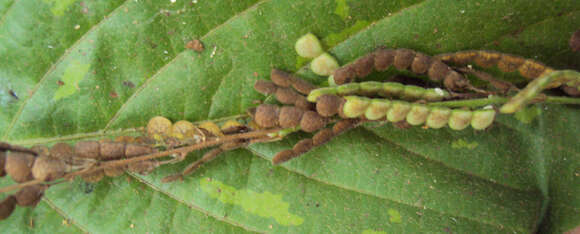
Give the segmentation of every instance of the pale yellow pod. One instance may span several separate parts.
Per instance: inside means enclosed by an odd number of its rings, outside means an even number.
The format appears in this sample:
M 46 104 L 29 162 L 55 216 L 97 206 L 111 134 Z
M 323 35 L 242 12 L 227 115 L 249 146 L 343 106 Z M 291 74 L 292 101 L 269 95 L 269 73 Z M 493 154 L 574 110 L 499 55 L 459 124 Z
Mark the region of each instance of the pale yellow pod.
M 367 108 L 370 104 L 370 100 L 371 99 L 362 97 L 354 96 L 345 96 L 346 102 L 344 103 L 342 111 L 343 111 L 343 115 L 347 118 L 356 118 L 364 114 L 365 114 Z
M 298 55 L 302 57 L 309 58 L 314 58 L 319 56 L 324 52 L 319 40 L 316 36 L 311 33 L 308 33 L 297 40 L 295 44 L 295 49 Z
M 438 129 L 443 127 L 447 125 L 448 123 L 449 118 L 451 114 L 451 109 L 443 107 L 434 107 L 436 108 L 432 108 L 427 118 L 426 123 L 427 126 L 434 129 Z
M 177 122 L 172 126 L 171 136 L 176 138 L 182 140 L 187 137 L 191 137 L 195 134 L 194 133 L 196 127 L 190 122 L 185 120 L 181 120 Z
M 411 108 L 411 106 L 409 103 L 400 101 L 393 101 L 392 104 L 391 108 L 387 111 L 387 120 L 391 122 L 398 122 L 404 120 L 405 120 L 406 117 Z
M 466 128 L 471 122 L 471 121 L 473 114 L 472 112 L 468 110 L 464 110 L 456 109 L 457 110 L 452 110 L 451 113 L 448 124 L 451 129 L 456 130 L 462 130 Z
M 490 126 L 494 120 L 496 113 L 496 111 L 492 109 L 480 109 L 482 110 L 477 110 L 473 112 L 473 116 L 471 121 L 471 125 L 474 129 L 478 130 L 482 130 Z
M 213 122 L 209 121 L 207 121 L 200 124 L 199 127 L 204 129 L 208 131 L 215 136 L 224 136 L 224 135 L 220 129 L 218 125 Z
M 317 57 L 311 62 L 310 67 L 313 72 L 318 75 L 323 76 L 328 76 L 333 74 L 333 72 L 339 68 L 339 65 L 335 58 L 330 55 L 327 53 L 323 53 L 323 54 Z
M 419 104 L 413 104 L 411 105 L 411 109 L 409 112 L 406 117 L 406 121 L 410 124 L 414 126 L 420 125 L 424 123 L 427 119 L 428 115 L 429 117 L 430 110 L 427 106 Z
M 382 118 L 385 117 L 388 110 L 391 106 L 391 101 L 390 101 L 386 99 L 372 99 L 370 104 L 367 108 L 365 112 L 365 117 L 370 120 L 377 120 Z
M 148 136 L 156 140 L 157 141 L 161 141 L 166 137 L 170 135 L 172 130 L 172 122 L 168 119 L 162 116 L 157 116 L 150 119 L 147 125 L 147 132 Z

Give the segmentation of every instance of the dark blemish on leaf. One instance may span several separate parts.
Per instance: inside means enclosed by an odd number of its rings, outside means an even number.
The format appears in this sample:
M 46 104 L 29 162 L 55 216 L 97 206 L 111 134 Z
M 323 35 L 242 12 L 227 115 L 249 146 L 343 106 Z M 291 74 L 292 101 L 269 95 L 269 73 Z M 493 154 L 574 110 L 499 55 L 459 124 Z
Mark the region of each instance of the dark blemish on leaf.
M 123 84 L 125 86 L 130 88 L 134 88 L 135 86 L 135 84 L 133 82 L 129 81 L 123 81 L 122 85 Z
M 446 232 L 451 234 L 452 233 L 453 233 L 449 227 L 445 227 L 444 230 Z
M 62 86 L 66 84 L 62 81 L 60 80 L 59 80 L 57 81 L 57 85 Z
M 321 206 L 320 205 L 318 202 L 314 205 L 317 207 Z
M 258 73 L 256 72 L 254 72 L 253 75 L 254 77 L 258 77 Z
M 16 94 L 14 90 L 10 89 L 9 92 L 10 95 L 17 100 L 19 100 L 19 98 Z
M 118 96 L 118 94 L 116 92 L 112 91 L 111 91 L 109 95 L 110 95 L 111 98 L 117 98 Z

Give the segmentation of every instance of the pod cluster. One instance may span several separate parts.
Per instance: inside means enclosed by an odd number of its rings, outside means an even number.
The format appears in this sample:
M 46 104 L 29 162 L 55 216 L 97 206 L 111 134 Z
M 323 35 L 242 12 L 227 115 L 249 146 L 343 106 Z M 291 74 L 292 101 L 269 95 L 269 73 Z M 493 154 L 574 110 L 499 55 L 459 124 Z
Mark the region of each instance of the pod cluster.
M 155 149 L 148 145 L 140 142 L 140 139 L 127 136 L 123 136 L 114 141 L 81 141 L 72 146 L 66 143 L 58 143 L 49 148 L 45 146 L 34 146 L 28 151 L 5 150 L 0 152 L 0 176 L 9 175 L 16 183 L 24 183 L 32 180 L 51 181 L 61 178 L 68 173 L 78 169 L 88 169 L 102 162 L 127 158 L 153 153 Z M 41 185 L 24 186 L 19 192 L 4 199 L 0 205 L 0 220 L 9 216 L 16 204 L 20 206 L 35 206 L 49 185 Z M 145 175 L 157 167 L 156 161 L 140 161 L 126 166 L 105 168 L 92 173 L 80 175 L 82 179 L 88 182 L 97 182 L 105 176 L 119 176 L 127 170 Z
M 312 109 L 313 106 L 307 101 L 304 95 L 308 95 L 316 87 L 308 82 L 293 75 L 283 71 L 275 69 L 272 69 L 271 74 L 271 81 L 259 80 L 255 83 L 254 88 L 257 91 L 265 95 L 274 95 L 277 100 L 282 104 L 293 105 L 302 109 Z
M 447 126 L 454 130 L 462 130 L 470 125 L 477 130 L 481 130 L 490 126 L 495 117 L 496 111 L 490 108 L 486 108 L 472 111 L 464 109 L 452 109 L 444 107 L 433 107 L 428 105 L 417 103 L 411 103 L 404 101 L 362 97 L 358 96 L 351 96 L 341 97 L 326 94 L 319 97 L 316 104 L 317 111 L 322 115 L 326 117 L 330 117 L 337 114 L 344 118 L 363 118 L 369 120 L 386 120 L 392 122 L 396 122 L 405 121 L 411 125 L 424 125 L 428 127 L 437 129 Z
M 350 83 L 337 86 L 320 88 L 312 90 L 307 97 L 308 102 L 315 102 L 321 96 L 325 94 L 331 94 L 341 96 L 355 95 L 370 96 L 378 96 L 411 101 L 421 100 L 430 101 L 439 101 L 450 98 L 452 96 L 448 92 L 439 88 L 430 88 L 428 89 L 413 85 L 405 85 L 395 82 L 382 82 L 368 81 L 370 82 Z
M 442 81 L 447 89 L 456 90 L 467 88 L 470 85 L 468 80 L 463 76 L 438 59 L 433 58 L 427 55 L 408 49 L 385 49 L 381 48 L 362 57 L 350 64 L 345 65 L 334 72 L 333 77 L 334 83 L 339 85 L 352 82 L 357 78 L 364 78 L 374 71 L 382 71 L 386 70 L 393 65 L 396 69 L 403 70 L 409 70 L 417 74 L 426 74 L 432 81 Z
M 528 59 L 515 55 L 505 53 L 501 53 L 493 51 L 475 50 L 468 50 L 438 55 L 437 58 L 446 63 L 453 63 L 459 65 L 473 64 L 485 68 L 496 67 L 504 73 L 517 72 L 522 76 L 528 79 L 534 79 L 551 74 L 556 70 L 552 68 L 532 59 Z M 562 90 L 571 96 L 580 96 L 580 93 L 577 86 L 573 87 L 555 82 L 546 88 L 554 88 L 562 85 Z

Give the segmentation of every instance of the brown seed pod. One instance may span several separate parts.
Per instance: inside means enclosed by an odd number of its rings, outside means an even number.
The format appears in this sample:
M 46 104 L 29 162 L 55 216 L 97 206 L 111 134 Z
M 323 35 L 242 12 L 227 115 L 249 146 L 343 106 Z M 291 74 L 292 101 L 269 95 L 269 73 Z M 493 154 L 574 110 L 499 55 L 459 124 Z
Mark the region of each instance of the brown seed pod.
M 108 160 L 121 158 L 125 156 L 125 143 L 117 142 L 112 142 L 102 141 L 104 142 L 99 142 L 100 146 L 100 159 Z
M 577 30 L 571 37 L 569 41 L 569 45 L 572 51 L 579 52 L 580 50 L 580 30 Z
M 274 157 L 273 156 L 272 163 L 275 165 L 285 162 L 295 157 L 299 156 L 299 154 L 297 154 L 292 150 L 286 150 L 278 152 Z
M 415 56 L 415 52 L 409 49 L 397 49 L 396 51 L 396 55 L 394 59 L 394 64 L 393 62 L 394 67 L 400 70 L 404 70 L 410 67 L 412 63 Z
M 112 167 L 104 168 L 104 174 L 109 177 L 117 177 L 123 175 L 127 167 L 125 166 L 120 166 L 118 167 Z
M 129 158 L 153 153 L 156 152 L 155 148 L 151 147 L 147 145 L 135 144 L 128 144 L 125 146 L 125 150 L 124 155 Z
M 312 139 L 313 141 L 313 146 L 319 146 L 326 143 L 327 142 L 334 136 L 334 134 L 331 128 L 327 128 L 321 130 L 314 135 Z
M 143 161 L 134 163 L 128 165 L 128 169 L 130 172 L 146 175 L 153 171 L 154 169 L 158 167 L 159 163 L 155 161 Z
M 87 174 L 85 174 L 81 175 L 81 177 L 85 182 L 90 183 L 94 183 L 98 182 L 103 179 L 103 178 L 105 175 L 103 170 L 98 170 L 98 171 Z
M 427 72 L 429 68 L 431 61 L 430 62 L 430 57 L 425 55 L 421 53 L 416 53 L 416 54 L 411 65 L 411 71 L 418 74 L 423 74 Z
M 271 77 L 272 82 L 278 86 L 286 88 L 290 87 L 292 85 L 294 78 L 292 75 L 286 72 L 276 69 L 272 69 L 271 72 Z
M 254 85 L 254 89 L 260 93 L 264 94 L 265 95 L 269 95 L 275 93 L 278 87 L 272 82 L 263 80 L 258 80 Z
M 330 117 L 338 113 L 341 105 L 344 100 L 344 99 L 338 96 L 334 95 L 328 95 L 326 94 L 319 97 L 316 103 L 316 109 L 318 113 L 322 116 L 326 117 Z
M 278 120 L 280 127 L 285 128 L 291 128 L 299 126 L 302 116 L 305 112 L 301 109 L 296 107 L 290 106 L 285 106 L 280 109 L 280 112 Z
M 358 120 L 354 119 L 344 119 L 339 121 L 333 126 L 332 131 L 335 136 L 340 134 L 346 131 L 355 127 L 358 122 Z
M 321 116 L 316 112 L 312 111 L 308 111 L 304 113 L 300 122 L 300 126 L 303 131 L 308 132 L 313 132 L 324 127 L 326 125 L 327 121 L 326 119 Z
M 71 158 L 75 156 L 75 149 L 73 149 L 73 147 L 66 143 L 57 143 L 50 148 L 50 156 L 55 158 L 66 159 L 64 160 Z
M 355 73 L 357 77 L 365 77 L 369 75 L 373 70 L 374 64 L 374 59 L 375 53 L 370 53 L 365 56 L 356 60 L 354 64 L 353 63 Z
M 475 55 L 474 61 L 477 65 L 486 68 L 492 67 L 500 61 L 501 55 L 500 53 L 489 51 L 480 51 L 476 57 Z
M 31 146 L 31 150 L 37 153 L 37 155 L 50 155 L 50 150 L 47 146 L 43 145 L 36 145 L 32 147 Z
M 297 155 L 303 154 L 309 151 L 314 147 L 312 139 L 303 139 L 294 145 L 293 150 Z
M 18 206 L 32 207 L 36 206 L 44 194 L 45 189 L 46 190 L 47 186 L 43 185 L 30 185 L 32 186 L 27 186 L 18 191 L 14 196 L 15 196 Z
M 450 67 L 439 60 L 432 60 L 431 66 L 430 66 L 428 71 L 428 75 L 432 80 L 439 81 L 443 80 L 451 70 Z
M 380 49 L 374 52 L 375 53 L 374 66 L 377 71 L 382 71 L 386 70 L 394 63 L 395 55 L 396 54 L 394 50 L 388 49 Z
M 564 86 L 563 84 L 562 89 L 567 95 L 575 97 L 580 97 L 580 90 L 579 92 L 578 88 L 565 85 Z
M 278 121 L 279 107 L 275 105 L 267 104 L 263 104 L 257 107 L 254 119 L 257 124 L 261 127 L 266 128 L 274 127 L 278 125 Z
M 525 61 L 526 60 L 522 57 L 517 56 L 508 54 L 502 54 L 500 60 L 499 60 L 497 65 L 500 70 L 507 73 L 510 72 L 515 72 Z
M 99 142 L 95 141 L 80 141 L 82 142 L 77 142 L 74 147 L 74 151 L 77 157 L 95 159 L 99 158 L 101 154 L 100 151 L 100 146 Z
M 32 168 L 32 174 L 34 178 L 39 180 L 46 181 L 51 181 L 62 177 L 66 172 L 66 165 L 63 159 L 50 156 L 46 155 L 42 155 L 37 157 Z
M 530 79 L 534 79 L 539 77 L 547 68 L 546 66 L 538 62 L 528 59 L 518 68 L 518 70 L 523 77 Z
M 32 154 L 11 151 L 7 153 L 5 166 L 5 170 L 8 175 L 10 175 L 13 180 L 18 183 L 22 183 L 33 179 L 31 171 L 35 158 Z
M 454 90 L 461 89 L 468 85 L 469 81 L 464 77 L 457 72 L 453 71 L 450 71 L 447 75 L 444 80 L 444 86 L 448 88 Z
M 339 85 L 352 82 L 356 76 L 356 73 L 354 69 L 350 66 L 344 66 L 340 68 L 339 68 L 335 71 L 333 75 L 334 81 L 337 85 Z
M 299 78 L 295 78 L 293 81 L 292 86 L 295 90 L 303 94 L 309 94 L 312 89 L 318 88 L 316 86 L 304 80 Z
M 135 142 L 135 137 L 129 136 L 118 136 L 113 140 L 116 142 L 128 143 L 132 143 Z
M 306 110 L 310 110 L 314 109 L 314 104 L 309 102 L 308 101 L 306 97 L 299 95 L 299 96 L 294 103 L 294 107 L 295 106 L 301 109 Z
M 15 208 L 17 202 L 15 197 L 13 196 L 9 196 L 0 202 L 0 220 L 3 220 L 9 217 Z
M 204 49 L 203 43 L 199 40 L 195 39 L 194 40 L 188 41 L 185 47 L 188 49 L 191 49 L 197 52 L 202 52 Z
M 290 88 L 278 88 L 275 93 L 275 96 L 278 101 L 283 104 L 294 104 L 299 97 L 300 95 L 292 89 Z
M 4 177 L 6 174 L 5 169 L 6 155 L 5 151 L 0 151 L 0 177 Z

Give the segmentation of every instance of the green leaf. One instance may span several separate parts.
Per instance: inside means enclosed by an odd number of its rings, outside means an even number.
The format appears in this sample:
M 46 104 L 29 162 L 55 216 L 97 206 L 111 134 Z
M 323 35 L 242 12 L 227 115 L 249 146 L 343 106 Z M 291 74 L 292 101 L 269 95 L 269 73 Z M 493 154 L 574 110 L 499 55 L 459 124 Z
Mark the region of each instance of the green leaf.
M 342 65 L 381 46 L 410 48 L 430 54 L 469 49 L 491 49 L 537 59 L 552 67 L 580 70 L 580 54 L 571 52 L 567 44 L 569 38 L 580 26 L 580 7 L 575 0 L 546 1 L 504 0 L 487 1 L 419 0 L 381 1 L 377 0 L 295 1 L 254 0 L 98 1 L 0 0 L 0 140 L 21 144 L 48 143 L 87 137 L 113 137 L 117 129 L 143 126 L 151 116 L 162 115 L 174 120 L 198 121 L 239 115 L 264 97 L 251 89 L 257 79 L 267 79 L 272 67 L 296 72 L 297 63 L 302 64 L 293 50 L 295 40 L 309 31 L 320 37 L 328 50 Z M 376 233 L 429 232 L 531 233 L 536 231 L 558 233 L 573 229 L 580 224 L 580 147 L 577 143 L 580 130 L 580 111 L 576 106 L 538 105 L 538 115 L 526 124 L 511 116 L 500 116 L 491 129 L 484 131 L 425 130 L 421 128 L 399 129 L 388 125 L 368 124 L 345 134 L 301 157 L 279 166 L 272 166 L 270 160 L 276 152 L 289 147 L 307 134 L 294 134 L 280 142 L 260 144 L 229 152 L 201 168 L 182 182 L 162 184 L 160 178 L 179 171 L 204 153 L 192 153 L 185 162 L 163 167 L 148 176 L 131 175 L 106 179 L 93 186 L 77 180 L 52 186 L 36 209 L 18 207 L 11 218 L 0 222 L 0 229 L 16 232 L 193 232 L 282 232 L 305 233 L 333 232 Z M 185 49 L 186 43 L 192 39 L 201 39 L 206 49 L 200 53 Z M 317 84 L 325 81 L 303 67 L 298 73 Z M 11 183 L 7 176 L 0 181 L 1 186 Z

